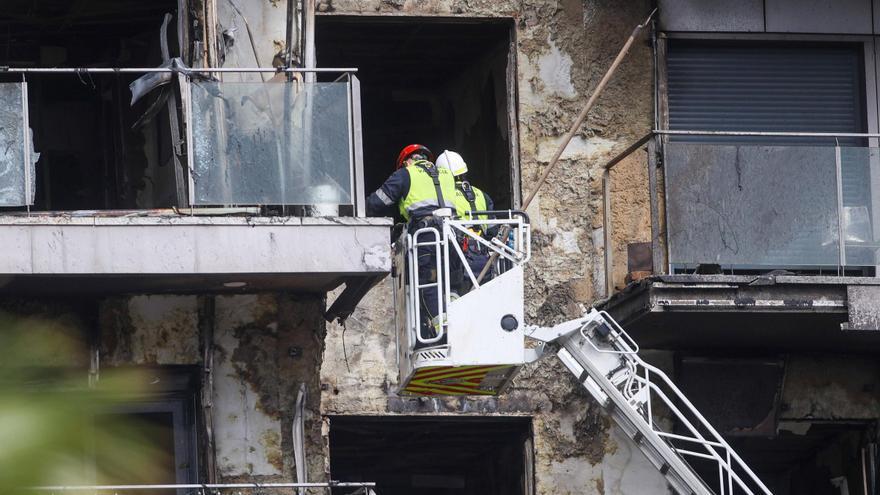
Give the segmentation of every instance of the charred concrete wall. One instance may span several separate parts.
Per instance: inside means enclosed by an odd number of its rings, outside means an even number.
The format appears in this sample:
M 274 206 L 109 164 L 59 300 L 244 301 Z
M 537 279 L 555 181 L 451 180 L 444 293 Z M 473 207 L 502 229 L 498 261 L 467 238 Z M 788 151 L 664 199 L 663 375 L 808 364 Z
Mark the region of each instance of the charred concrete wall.
M 413 399 L 396 396 L 397 377 L 391 284 L 387 279 L 370 293 L 345 328 L 335 325 L 328 326 L 325 356 L 321 370 L 322 414 L 429 414 L 524 415 L 533 417 L 536 494 L 596 493 L 666 493 L 665 482 L 606 417 L 556 360 L 548 359 L 524 369 L 504 396 L 485 399 Z M 320 0 L 317 9 L 323 15 L 389 15 L 512 18 L 515 24 L 520 158 L 523 193 L 527 193 L 596 84 L 635 25 L 649 13 L 649 2 L 555 1 L 498 2 L 441 0 L 421 2 Z M 601 164 L 650 129 L 652 114 L 652 61 L 650 47 L 640 39 L 564 155 L 557 169 L 529 209 L 533 224 L 533 257 L 526 281 L 527 318 L 532 323 L 551 324 L 579 315 L 578 303 L 588 304 L 603 294 Z M 644 160 L 620 165 L 626 179 L 617 190 L 617 201 L 645 203 L 647 192 L 637 186 Z M 628 231 L 637 231 L 644 226 L 636 220 Z
M 880 364 L 873 356 L 831 355 L 794 355 L 787 359 L 785 377 L 782 390 L 780 417 L 785 420 L 846 420 L 877 421 L 880 416 Z
M 297 392 L 303 383 L 306 391 L 305 414 L 306 450 L 311 453 L 322 453 L 321 423 L 318 407 L 320 398 L 318 374 L 323 348 L 323 297 L 273 294 L 218 296 L 205 307 L 205 299 L 214 296 L 138 296 L 109 298 L 99 302 L 102 366 L 153 366 L 186 365 L 212 371 L 209 379 L 203 374 L 201 407 L 204 412 L 202 437 L 211 432 L 213 447 L 209 445 L 202 456 L 215 458 L 217 479 L 221 481 L 292 481 L 295 468 L 292 428 Z M 322 456 L 313 455 L 307 460 L 311 480 L 323 480 L 324 464 Z
M 215 0 L 213 4 L 217 22 L 218 46 L 217 62 L 222 66 L 235 67 L 279 67 L 285 65 L 287 34 L 287 0 L 246 1 L 239 0 Z M 223 79 L 229 81 L 258 81 L 268 79 L 271 75 L 247 74 L 229 74 Z M 300 59 L 297 53 L 299 34 L 296 22 L 294 22 L 293 40 L 294 64 Z M 298 18 L 298 6 L 294 11 L 294 16 Z

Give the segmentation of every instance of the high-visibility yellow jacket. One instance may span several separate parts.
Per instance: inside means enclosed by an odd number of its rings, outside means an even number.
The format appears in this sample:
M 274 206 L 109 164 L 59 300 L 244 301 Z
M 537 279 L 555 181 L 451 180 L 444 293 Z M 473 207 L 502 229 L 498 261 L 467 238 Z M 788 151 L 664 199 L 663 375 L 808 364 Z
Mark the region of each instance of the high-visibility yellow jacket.
M 430 214 L 434 210 L 441 207 L 439 197 L 443 198 L 443 207 L 455 208 L 456 188 L 454 178 L 449 170 L 445 168 L 440 168 L 427 161 L 419 161 L 405 168 L 409 178 L 409 190 L 398 204 L 400 213 L 407 222 L 411 218 Z

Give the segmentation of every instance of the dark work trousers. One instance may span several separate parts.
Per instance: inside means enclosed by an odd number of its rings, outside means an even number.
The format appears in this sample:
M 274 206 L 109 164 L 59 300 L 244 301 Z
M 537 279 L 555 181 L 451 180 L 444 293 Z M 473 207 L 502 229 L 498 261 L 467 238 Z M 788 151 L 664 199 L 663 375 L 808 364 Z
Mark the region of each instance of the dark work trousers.
M 466 258 L 469 266 L 475 277 L 478 277 L 486 265 L 490 257 L 489 255 L 481 252 L 468 251 L 466 254 Z M 489 281 L 492 277 L 492 271 L 490 270 L 484 278 L 483 281 Z
M 489 259 L 489 255 L 471 247 L 465 253 L 465 258 L 471 271 L 472 271 L 475 278 L 479 278 L 479 276 Z M 455 289 L 459 295 L 463 295 L 470 291 L 473 287 L 470 278 L 464 273 L 459 284 Z M 493 278 L 493 272 L 490 270 L 481 282 L 481 284 L 487 282 Z

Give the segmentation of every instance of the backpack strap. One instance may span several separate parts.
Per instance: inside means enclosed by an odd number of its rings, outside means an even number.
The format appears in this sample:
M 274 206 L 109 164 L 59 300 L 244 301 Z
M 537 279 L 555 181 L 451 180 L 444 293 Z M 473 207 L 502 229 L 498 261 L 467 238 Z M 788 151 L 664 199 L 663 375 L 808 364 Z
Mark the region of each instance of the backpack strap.
M 434 186 L 439 208 L 444 208 L 446 205 L 443 195 L 440 183 L 438 170 L 435 166 L 426 161 L 416 162 L 416 165 L 426 172 L 431 178 Z
M 471 208 L 471 211 L 477 211 L 476 200 L 476 196 L 474 192 L 472 187 L 468 181 L 461 181 L 459 184 L 462 192 L 465 198 L 468 202 Z

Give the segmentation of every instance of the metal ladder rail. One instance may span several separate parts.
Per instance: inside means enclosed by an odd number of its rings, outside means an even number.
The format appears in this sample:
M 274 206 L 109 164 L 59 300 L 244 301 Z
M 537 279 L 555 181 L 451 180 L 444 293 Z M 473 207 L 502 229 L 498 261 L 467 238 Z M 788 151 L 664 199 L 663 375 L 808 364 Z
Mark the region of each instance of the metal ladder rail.
M 565 346 L 559 351 L 559 357 L 594 397 L 609 408 L 613 419 L 636 441 L 640 448 L 680 493 L 714 493 L 695 472 L 684 456 L 696 457 L 716 462 L 719 470 L 719 495 L 734 495 L 734 485 L 748 495 L 759 494 L 772 495 L 766 487 L 662 371 L 646 363 L 637 355 L 638 347 L 619 325 L 608 315 L 594 310 L 585 319 L 585 324 L 577 331 L 566 334 L 558 340 Z M 663 432 L 653 420 L 651 397 L 652 393 L 657 395 L 678 421 L 690 431 L 692 437 Z M 652 374 L 661 380 L 694 417 L 696 425 L 675 404 L 659 385 L 650 380 Z M 597 338 L 594 331 L 585 331 L 590 324 L 600 321 L 607 324 L 608 334 L 603 338 Z M 693 443 L 703 447 L 706 452 L 698 452 L 674 445 L 675 440 Z M 710 439 L 699 432 L 698 425 L 709 433 Z M 612 346 L 603 350 L 595 343 Z M 737 473 L 736 469 L 742 470 L 745 480 Z M 637 372 L 644 369 L 644 377 Z M 658 458 L 663 460 L 658 466 Z
M 469 227 L 476 224 L 474 220 L 445 220 L 443 225 L 445 239 L 467 238 L 469 241 L 485 247 L 491 253 L 497 253 L 500 259 L 504 259 L 516 264 L 524 264 L 529 260 L 530 252 L 526 251 L 518 251 L 498 242 L 493 237 L 492 242 L 487 241 L 480 235 L 473 232 Z M 477 274 L 473 272 L 463 251 L 458 242 L 447 243 L 447 250 L 450 243 L 453 248 L 452 252 L 460 259 L 463 266 L 464 273 L 469 279 L 474 289 L 479 289 L 482 284 L 477 280 Z M 513 224 L 512 232 L 518 232 L 517 240 L 521 244 L 524 237 L 522 223 L 517 220 Z M 510 225 L 511 222 L 492 220 L 487 220 L 479 224 L 484 226 L 493 225 Z
M 651 427 L 655 427 L 651 413 L 651 392 L 657 395 L 662 401 L 675 415 L 677 420 L 691 432 L 691 437 L 664 432 L 658 428 L 655 431 L 680 454 L 712 460 L 718 464 L 719 472 L 719 487 L 721 495 L 733 495 L 734 484 L 750 495 L 757 493 L 771 495 L 770 491 L 748 466 L 669 378 L 664 372 L 640 359 L 637 346 L 621 327 L 606 312 L 597 312 L 598 316 L 610 325 L 612 342 L 623 349 L 621 356 L 626 362 L 626 369 L 631 371 L 626 378 L 626 382 L 634 384 L 639 397 L 645 398 L 647 407 L 641 412 Z M 663 389 L 660 385 L 651 380 L 652 375 L 659 378 L 672 394 L 687 410 L 683 412 Z M 706 452 L 697 452 L 676 446 L 674 440 L 689 442 L 703 447 Z M 698 430 L 700 426 L 709 434 L 709 439 Z M 589 337 L 582 327 L 580 332 L 583 337 Z M 736 472 L 737 467 L 742 471 L 745 479 Z M 644 371 L 644 377 L 638 374 L 639 367 Z M 693 415 L 693 420 L 687 418 L 686 411 Z M 753 486 L 749 487 L 749 481 Z
M 769 490 L 741 459 L 725 440 L 712 429 L 710 433 L 717 436 L 716 441 L 705 437 L 691 421 L 687 420 L 686 414 L 676 407 L 673 402 L 656 383 L 650 381 L 648 368 L 646 368 L 646 378 L 637 378 L 645 381 L 647 387 L 661 398 L 666 406 L 674 413 L 676 417 L 691 433 L 692 437 L 664 432 L 657 428 L 658 435 L 666 441 L 679 455 L 701 458 L 716 462 L 719 470 L 719 487 L 721 495 L 734 495 L 734 485 L 750 495 L 757 493 L 766 495 L 771 494 Z M 695 444 L 704 448 L 707 452 L 699 452 L 678 446 L 672 443 L 676 440 Z M 681 394 L 678 398 L 691 409 L 691 413 L 701 420 L 705 421 L 699 412 Z M 661 376 L 667 382 L 668 378 L 657 369 L 643 363 L 646 366 L 654 369 L 654 375 Z M 744 472 L 745 479 L 736 472 L 737 467 Z M 750 480 L 754 485 L 754 490 L 748 486 Z M 667 386 L 675 387 L 670 381 Z M 680 393 L 677 388 L 673 388 L 676 392 Z M 709 426 L 707 422 L 702 426 Z
M 614 421 L 644 454 L 649 461 L 666 479 L 676 493 L 682 495 L 714 495 L 684 460 L 678 455 L 650 428 L 639 414 L 635 413 L 626 400 L 614 387 L 610 387 L 609 393 L 605 392 L 605 388 L 599 382 L 605 380 L 600 371 L 592 366 L 589 361 L 575 358 L 579 351 L 572 352 L 567 346 L 558 351 L 557 355 L 567 368 L 577 377 L 577 381 L 588 390 L 592 396 L 598 400 Z M 603 377 L 598 380 L 594 380 L 595 376 Z

